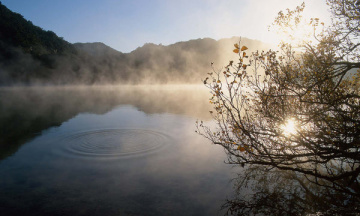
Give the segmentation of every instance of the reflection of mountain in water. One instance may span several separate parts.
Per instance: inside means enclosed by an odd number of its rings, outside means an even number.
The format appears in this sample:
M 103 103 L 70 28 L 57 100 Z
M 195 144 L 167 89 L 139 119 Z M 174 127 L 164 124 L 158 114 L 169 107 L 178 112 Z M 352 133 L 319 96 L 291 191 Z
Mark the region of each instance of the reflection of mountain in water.
M 202 86 L 173 86 L 163 87 L 145 86 L 129 87 L 61 87 L 8 88 L 0 90 L 0 159 L 3 159 L 17 151 L 20 146 L 36 136 L 44 130 L 54 126 L 58 126 L 80 113 L 86 112 L 100 114 L 106 113 L 119 105 L 132 105 L 146 113 L 150 114 L 155 113 L 166 113 L 181 114 L 204 119 L 209 118 L 208 113 L 209 108 L 207 101 L 208 94 Z

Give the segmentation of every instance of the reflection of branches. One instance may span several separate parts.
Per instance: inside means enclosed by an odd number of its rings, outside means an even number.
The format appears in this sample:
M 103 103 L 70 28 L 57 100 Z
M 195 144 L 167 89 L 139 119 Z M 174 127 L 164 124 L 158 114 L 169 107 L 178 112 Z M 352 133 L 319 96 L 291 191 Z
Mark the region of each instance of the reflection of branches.
M 304 176 L 291 172 L 274 169 L 270 170 L 264 167 L 255 166 L 251 166 L 238 176 L 235 180 L 236 194 L 234 198 L 229 200 L 223 205 L 223 209 L 227 209 L 227 213 L 233 215 L 254 215 L 258 214 L 271 215 L 306 215 L 310 214 L 323 215 L 350 215 L 356 212 L 360 213 L 360 199 L 352 197 L 345 193 L 338 192 L 327 188 L 317 186 L 308 181 Z

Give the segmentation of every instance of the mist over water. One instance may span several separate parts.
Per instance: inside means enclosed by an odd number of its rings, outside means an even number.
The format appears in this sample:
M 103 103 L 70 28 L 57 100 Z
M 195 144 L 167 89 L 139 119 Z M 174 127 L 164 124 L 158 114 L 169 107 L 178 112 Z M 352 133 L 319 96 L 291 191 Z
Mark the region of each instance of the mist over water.
M 208 92 L 203 86 L 131 86 L 55 87 L 5 88 L 0 90 L 1 159 L 0 164 L 0 211 L 5 215 L 166 215 L 221 215 L 220 206 L 231 193 L 231 185 L 229 181 L 233 176 L 234 169 L 222 162 L 227 158 L 224 152 L 220 147 L 212 145 L 194 132 L 196 118 L 210 120 L 208 98 Z
M 83 86 L 61 87 L 20 87 L 2 88 L 0 91 L 0 121 L 1 119 L 0 130 L 1 136 L 0 141 L 2 148 L 5 148 L 3 143 L 12 143 L 11 148 L 16 143 L 20 142 L 20 144 L 43 130 L 53 126 L 59 126 L 63 122 L 75 117 L 77 114 L 86 112 L 91 113 L 103 114 L 111 110 L 117 106 L 126 105 L 131 105 L 135 108 L 149 114 L 156 113 L 166 113 L 183 114 L 194 117 L 204 119 L 210 119 L 208 111 L 210 107 L 207 100 L 208 93 L 203 86 L 189 85 L 174 85 L 172 86 L 124 86 L 120 87 L 108 86 L 97 86 L 89 87 Z M 2 150 L 1 155 L 6 151 Z

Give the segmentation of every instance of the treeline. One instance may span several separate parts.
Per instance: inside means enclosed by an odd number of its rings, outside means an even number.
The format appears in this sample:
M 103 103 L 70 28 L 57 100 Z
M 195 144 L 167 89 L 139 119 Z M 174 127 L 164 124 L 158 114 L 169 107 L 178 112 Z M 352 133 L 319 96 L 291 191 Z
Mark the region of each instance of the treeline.
M 237 57 L 232 53 L 233 44 L 238 42 L 239 38 L 224 39 L 217 41 L 209 38 L 180 42 L 167 46 L 153 44 L 149 43 L 129 53 L 121 53 L 102 43 L 80 43 L 72 44 L 57 36 L 54 32 L 46 31 L 24 19 L 22 15 L 13 12 L 8 9 L 0 1 L 0 85 L 58 85 L 81 84 L 136 84 L 145 83 L 149 84 L 168 83 L 198 83 L 211 70 L 210 62 L 214 62 L 219 69 L 230 60 Z M 255 49 L 268 49 L 269 46 L 260 42 L 244 38 L 242 42 Z
M 32 22 L 24 19 L 22 15 L 11 11 L 7 8 L 0 2 L 0 39 L 5 43 L 17 47 L 21 47 L 24 52 L 29 53 L 35 56 L 40 56 L 48 54 L 62 54 L 66 52 L 76 53 L 75 48 L 68 42 L 57 36 L 54 32 L 50 31 L 46 31 L 39 27 L 32 24 Z

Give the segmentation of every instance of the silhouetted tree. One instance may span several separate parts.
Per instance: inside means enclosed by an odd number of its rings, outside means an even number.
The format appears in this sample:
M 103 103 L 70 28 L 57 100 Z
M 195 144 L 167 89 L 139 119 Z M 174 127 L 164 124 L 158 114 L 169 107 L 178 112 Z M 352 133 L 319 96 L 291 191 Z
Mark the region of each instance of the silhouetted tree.
M 305 29 L 301 16 L 305 4 L 300 5 L 294 10 L 279 13 L 274 25 L 283 32 L 289 32 L 291 41 L 281 43 L 280 51 L 254 52 L 249 56 L 246 52 L 248 47 L 235 44 L 234 52 L 239 54 L 239 61 L 229 63 L 224 70 L 218 71 L 214 69 L 203 82 L 211 91 L 210 103 L 214 104 L 214 110 L 210 111 L 217 125 L 216 127 L 207 126 L 198 121 L 198 132 L 216 144 L 223 146 L 227 150 L 229 163 L 244 165 L 261 165 L 269 169 L 288 170 L 304 176 L 307 181 L 322 187 L 360 198 L 360 86 L 359 79 L 360 55 L 360 10 L 355 1 L 335 0 L 328 0 L 332 15 L 332 24 L 328 27 L 317 18 L 309 20 L 306 26 L 311 28 L 312 42 L 308 36 L 300 41 L 293 32 Z

